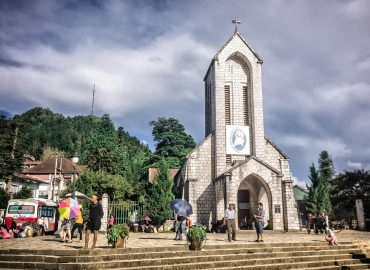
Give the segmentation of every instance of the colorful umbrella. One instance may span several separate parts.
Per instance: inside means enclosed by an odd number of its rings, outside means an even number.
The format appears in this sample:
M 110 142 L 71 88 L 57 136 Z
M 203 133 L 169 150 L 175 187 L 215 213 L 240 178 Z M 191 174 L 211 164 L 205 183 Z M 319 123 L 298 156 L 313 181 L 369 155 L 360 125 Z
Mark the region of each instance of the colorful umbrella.
M 68 219 L 72 219 L 77 217 L 78 212 L 80 211 L 80 207 L 78 203 L 77 199 L 69 198 L 62 200 L 61 202 L 58 209 L 61 218 L 62 217 Z

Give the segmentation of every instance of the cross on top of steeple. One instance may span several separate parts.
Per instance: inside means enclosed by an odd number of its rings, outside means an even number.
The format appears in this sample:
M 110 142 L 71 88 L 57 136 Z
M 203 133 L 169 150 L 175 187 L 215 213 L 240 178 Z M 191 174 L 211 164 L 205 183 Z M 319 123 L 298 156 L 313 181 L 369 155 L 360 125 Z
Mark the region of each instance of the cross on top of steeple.
M 235 24 L 235 34 L 238 30 L 237 29 L 237 25 L 242 23 L 241 22 L 238 18 L 236 18 L 232 20 L 232 23 Z

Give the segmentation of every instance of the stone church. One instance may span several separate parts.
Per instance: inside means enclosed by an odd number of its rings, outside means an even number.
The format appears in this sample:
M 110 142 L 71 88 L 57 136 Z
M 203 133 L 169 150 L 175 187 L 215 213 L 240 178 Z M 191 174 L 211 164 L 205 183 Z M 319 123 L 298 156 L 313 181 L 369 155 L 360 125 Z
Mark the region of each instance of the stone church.
M 236 29 L 234 33 L 226 43 L 213 58 L 204 78 L 205 92 L 205 139 L 188 156 L 179 172 L 175 178 L 175 187 L 179 195 L 193 205 L 193 221 L 209 226 L 212 221 L 222 220 L 225 209 L 229 203 L 235 203 L 239 228 L 247 224 L 252 224 L 257 202 L 263 202 L 266 214 L 265 221 L 270 229 L 277 230 L 299 230 L 299 223 L 297 207 L 293 192 L 293 183 L 288 157 L 264 134 L 263 102 L 261 74 L 262 59 L 252 48 Z

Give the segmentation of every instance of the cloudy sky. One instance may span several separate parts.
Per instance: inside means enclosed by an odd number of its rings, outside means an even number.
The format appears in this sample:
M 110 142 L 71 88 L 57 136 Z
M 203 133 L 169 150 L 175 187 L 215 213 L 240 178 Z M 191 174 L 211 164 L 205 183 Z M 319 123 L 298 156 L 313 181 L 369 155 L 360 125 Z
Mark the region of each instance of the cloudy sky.
M 364 168 L 370 168 L 370 0 L 338 1 L 290 1 L 286 0 L 240 1 L 227 0 L 223 1 L 158 1 L 33 1 L 1 0 L 0 5 L 0 109 L 13 114 L 19 114 L 35 106 L 49 107 L 54 111 L 69 115 L 90 114 L 92 87 L 96 84 L 96 110 L 98 114 L 110 113 L 117 126 L 122 126 L 132 134 L 153 146 L 148 122 L 161 116 L 178 118 L 199 143 L 204 135 L 204 99 L 203 78 L 212 57 L 233 33 L 232 18 L 237 17 L 244 21 L 239 28 L 241 33 L 264 60 L 262 73 L 264 98 L 265 133 L 290 156 L 293 174 L 301 181 L 306 181 L 310 163 L 316 160 L 321 149 L 327 149 L 334 159 L 337 170 Z

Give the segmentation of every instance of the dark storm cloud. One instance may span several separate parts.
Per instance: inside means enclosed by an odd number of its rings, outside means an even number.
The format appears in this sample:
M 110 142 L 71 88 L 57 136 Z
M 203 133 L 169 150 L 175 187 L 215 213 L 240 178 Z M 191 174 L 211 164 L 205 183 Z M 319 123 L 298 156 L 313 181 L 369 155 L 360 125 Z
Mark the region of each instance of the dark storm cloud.
M 200 143 L 204 134 L 204 101 L 203 78 L 211 59 L 233 32 L 232 18 L 237 16 L 244 21 L 239 28 L 241 33 L 264 60 L 262 73 L 263 79 L 265 128 L 266 134 L 290 156 L 293 173 L 301 180 L 307 180 L 308 165 L 317 159 L 318 153 L 323 149 L 330 150 L 338 170 L 356 168 L 370 168 L 370 126 L 369 122 L 370 116 L 370 32 L 368 25 L 370 18 L 370 2 L 365 0 L 346 1 L 157 1 L 0 1 L 0 109 L 13 113 L 20 113 L 36 105 L 44 106 L 69 115 L 90 113 L 92 85 L 96 84 L 96 109 L 98 113 L 109 112 L 118 126 L 123 126 L 130 132 L 151 144 L 151 132 L 148 122 L 161 116 L 177 117 Z

